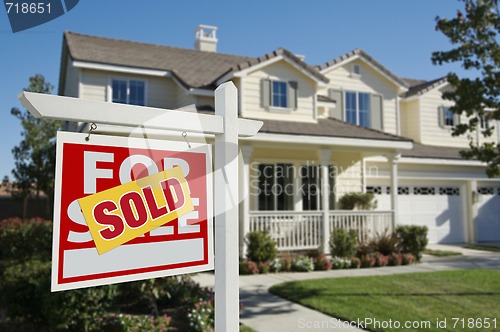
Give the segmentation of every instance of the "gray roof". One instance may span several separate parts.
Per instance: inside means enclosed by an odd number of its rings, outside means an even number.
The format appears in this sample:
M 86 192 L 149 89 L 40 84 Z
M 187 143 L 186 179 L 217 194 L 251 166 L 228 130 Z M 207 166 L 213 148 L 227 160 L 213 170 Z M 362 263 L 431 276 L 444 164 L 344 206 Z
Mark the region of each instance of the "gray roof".
M 426 145 L 413 142 L 413 150 L 408 150 L 400 151 L 403 157 L 421 158 L 442 159 L 463 159 L 460 155 L 460 151 L 467 149 L 465 148 L 458 148 L 452 147 L 436 146 Z
M 315 68 L 306 64 L 288 50 L 280 48 L 261 57 L 251 57 L 199 51 L 192 49 L 188 49 L 107 38 L 86 35 L 69 32 L 64 32 L 63 55 L 61 66 L 60 86 L 63 86 L 65 75 L 67 55 L 76 60 L 102 64 L 108 64 L 147 69 L 170 71 L 185 87 L 214 89 L 216 80 L 229 73 L 239 71 L 280 55 L 287 56 L 290 60 L 303 69 L 309 74 L 318 80 L 328 83 L 328 79 Z
M 309 123 L 286 121 L 268 120 L 264 120 L 264 124 L 259 133 L 269 133 L 295 135 L 320 136 L 329 137 L 352 138 L 373 140 L 406 141 L 411 142 L 412 140 L 407 138 L 390 134 L 376 130 L 353 125 L 336 119 L 328 118 L 330 119 L 319 119 L 317 123 Z
M 322 65 L 317 66 L 318 70 L 322 71 L 330 67 L 347 60 L 355 56 L 360 56 L 369 62 L 374 66 L 401 86 L 407 88 L 409 84 L 404 80 L 398 76 L 393 73 L 388 69 L 373 58 L 361 49 L 356 49 L 352 51 L 330 61 Z
M 446 77 L 442 77 L 434 80 L 428 81 L 406 79 L 404 80 L 413 84 L 411 85 L 409 89 L 403 96 L 406 98 L 417 95 L 418 96 L 423 94 L 441 85 L 447 81 Z

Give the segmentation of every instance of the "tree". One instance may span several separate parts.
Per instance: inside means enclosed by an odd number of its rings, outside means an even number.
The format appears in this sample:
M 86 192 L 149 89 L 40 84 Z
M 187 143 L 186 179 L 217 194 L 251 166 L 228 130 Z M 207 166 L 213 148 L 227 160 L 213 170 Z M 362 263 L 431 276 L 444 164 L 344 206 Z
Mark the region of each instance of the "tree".
M 500 175 L 500 146 L 496 143 L 479 142 L 476 137 L 477 130 L 487 137 L 491 136 L 496 127 L 483 125 L 490 120 L 500 120 L 500 47 L 498 43 L 500 35 L 500 20 L 498 0 L 458 0 L 464 3 L 464 13 L 458 11 L 456 17 L 451 19 L 436 17 L 436 30 L 440 31 L 448 38 L 454 47 L 450 50 L 433 52 L 432 57 L 432 63 L 439 65 L 446 63 L 461 63 L 462 67 L 470 72 L 472 78 L 460 78 L 456 73 L 449 73 L 446 78 L 452 89 L 443 94 L 443 98 L 454 102 L 454 106 L 449 109 L 456 114 L 466 113 L 469 121 L 458 125 L 453 129 L 452 136 L 467 135 L 469 139 L 469 150 L 460 152 L 463 158 L 474 159 L 487 163 L 486 171 L 489 177 L 494 177 Z
M 12 190 L 13 196 L 23 199 L 23 218 L 26 218 L 28 205 L 28 198 L 34 190 L 38 200 L 40 197 L 40 193 L 43 192 L 48 196 L 47 203 L 47 214 L 50 214 L 52 209 L 52 200 L 54 189 L 55 148 L 56 144 L 55 139 L 57 130 L 61 128 L 61 122 L 52 120 L 40 119 L 35 118 L 26 110 L 21 110 L 17 108 L 11 108 L 11 114 L 17 117 L 21 122 L 23 129 L 21 134 L 23 138 L 19 145 L 15 146 L 12 150 L 15 161 L 15 167 L 12 172 L 14 179 Z M 50 83 L 46 82 L 42 75 L 37 74 L 29 79 L 29 86 L 24 91 L 43 93 L 51 93 L 53 87 Z

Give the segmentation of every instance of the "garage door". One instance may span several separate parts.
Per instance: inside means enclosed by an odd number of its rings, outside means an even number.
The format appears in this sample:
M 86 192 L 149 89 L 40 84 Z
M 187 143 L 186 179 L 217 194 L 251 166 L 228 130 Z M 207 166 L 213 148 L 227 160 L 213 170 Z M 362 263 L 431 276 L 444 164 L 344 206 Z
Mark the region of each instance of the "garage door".
M 424 225 L 429 228 L 428 237 L 430 243 L 461 243 L 465 242 L 465 234 L 463 205 L 464 189 L 462 186 L 445 184 L 440 185 L 428 184 L 406 184 L 403 182 L 398 188 L 398 194 L 399 214 L 397 220 L 398 225 Z M 390 187 L 386 186 L 371 186 L 366 188 L 368 192 L 373 192 L 376 196 L 379 210 L 391 210 L 390 195 Z
M 479 199 L 478 208 L 478 214 L 476 222 L 476 237 L 478 242 L 500 241 L 500 186 L 478 186 Z

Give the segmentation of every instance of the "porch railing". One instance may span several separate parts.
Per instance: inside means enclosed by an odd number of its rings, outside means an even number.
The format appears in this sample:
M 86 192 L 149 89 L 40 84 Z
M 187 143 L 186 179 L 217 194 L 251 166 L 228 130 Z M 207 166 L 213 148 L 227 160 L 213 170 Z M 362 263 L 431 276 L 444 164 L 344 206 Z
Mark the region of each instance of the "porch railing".
M 393 211 L 332 211 L 329 215 L 329 224 L 330 230 L 337 228 L 342 228 L 346 230 L 355 229 L 358 233 L 358 240 L 363 241 L 372 238 L 377 235 L 392 231 L 392 227 Z
M 307 250 L 320 248 L 323 243 L 323 228 L 325 225 L 323 218 L 324 214 L 320 211 L 274 211 L 270 212 L 262 211 L 250 211 L 249 217 L 250 225 L 249 224 L 250 231 L 267 231 L 277 244 L 278 250 Z M 392 221 L 393 215 L 392 211 L 340 211 L 336 210 L 328 213 L 327 233 L 329 237 L 332 230 L 336 228 L 342 228 L 348 230 L 354 229 L 357 230 L 359 240 L 366 240 L 376 235 L 392 230 Z
M 320 212 L 295 212 L 291 211 L 275 212 L 267 212 L 260 211 L 256 212 L 250 212 L 250 231 L 267 231 L 276 242 L 278 250 L 299 250 L 316 249 L 321 245 L 323 224 L 323 214 Z

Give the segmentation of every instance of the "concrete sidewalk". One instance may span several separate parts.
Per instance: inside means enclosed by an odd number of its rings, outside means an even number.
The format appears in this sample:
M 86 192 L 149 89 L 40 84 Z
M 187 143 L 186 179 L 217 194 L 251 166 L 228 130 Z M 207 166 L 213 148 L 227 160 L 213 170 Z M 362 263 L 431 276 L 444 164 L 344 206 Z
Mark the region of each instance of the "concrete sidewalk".
M 309 330 L 363 331 L 355 327 L 349 327 L 347 322 L 343 322 L 314 310 L 298 305 L 271 294 L 267 291 L 271 286 L 281 283 L 290 281 L 315 279 L 386 275 L 409 273 L 415 273 L 459 269 L 500 269 L 500 253 L 495 253 L 466 249 L 456 246 L 428 245 L 428 249 L 459 251 L 463 256 L 443 257 L 437 257 L 425 255 L 421 263 L 408 266 L 390 267 L 363 269 L 353 269 L 322 271 L 303 273 L 286 273 L 240 276 L 240 302 L 244 305 L 241 315 L 241 322 L 259 332 L 298 331 Z M 214 287 L 214 273 L 201 273 L 192 278 L 205 287 Z M 309 326 L 318 325 L 324 329 L 313 329 Z

